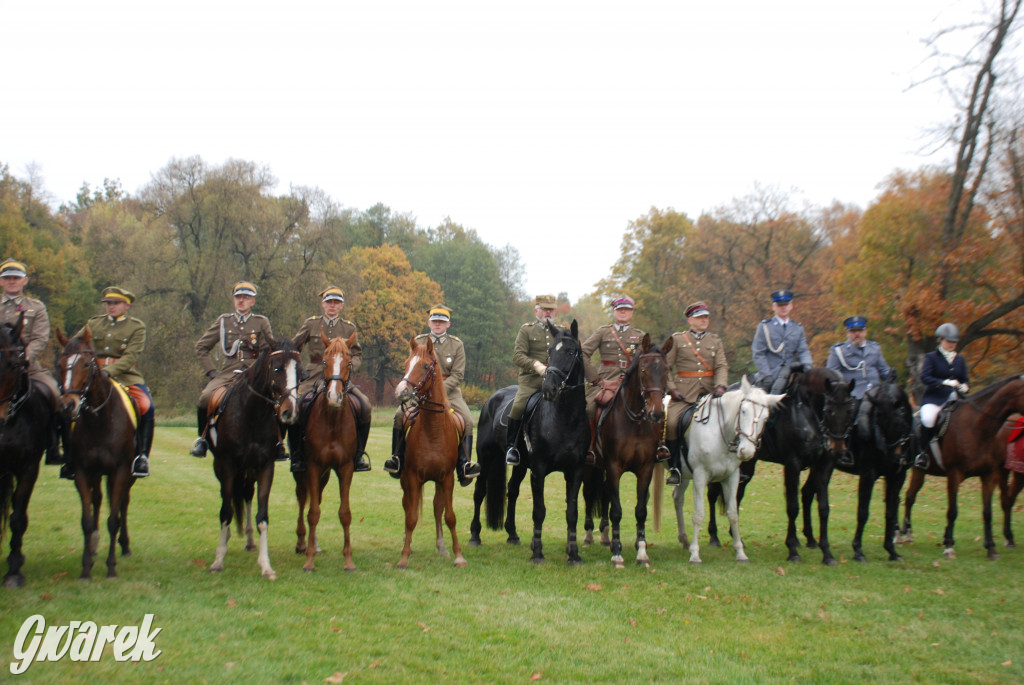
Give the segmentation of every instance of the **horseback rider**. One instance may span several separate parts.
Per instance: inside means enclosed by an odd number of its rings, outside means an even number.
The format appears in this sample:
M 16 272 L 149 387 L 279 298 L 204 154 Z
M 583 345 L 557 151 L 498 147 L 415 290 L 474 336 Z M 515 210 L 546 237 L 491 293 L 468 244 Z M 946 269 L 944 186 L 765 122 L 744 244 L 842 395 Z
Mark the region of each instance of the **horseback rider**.
M 146 340 L 146 324 L 127 313 L 135 299 L 133 292 L 114 286 L 103 289 L 101 301 L 105 307 L 106 314 L 90 318 L 84 327 L 90 330 L 97 361 L 103 373 L 126 388 L 135 400 L 140 409 L 146 408 L 140 416 L 136 436 L 137 454 L 132 464 L 132 475 L 138 478 L 149 476 L 149 464 L 148 455 L 151 450 L 154 432 L 155 409 L 152 398 L 144 379 L 136 366 L 145 348 Z M 61 477 L 73 480 L 75 475 L 68 462 L 61 468 Z
M 752 343 L 753 362 L 758 370 L 754 381 L 772 394 L 782 394 L 792 373 L 810 368 L 813 364 L 804 329 L 801 324 L 791 320 L 793 292 L 789 290 L 777 290 L 771 293 L 773 317 L 762 320 L 755 331 Z
M 26 296 L 23 291 L 28 283 L 28 267 L 22 262 L 10 258 L 0 263 L 0 279 L 3 289 L 3 295 L 0 301 L 0 325 L 5 323 L 16 324 L 20 315 L 24 315 L 22 338 L 25 345 L 25 360 L 29 377 L 48 398 L 52 412 L 50 433 L 45 460 L 46 465 L 70 464 L 70 423 L 63 415 L 60 399 L 61 392 L 52 373 L 43 367 L 38 357 L 49 346 L 50 326 L 46 306 L 39 300 Z M 60 441 L 64 446 L 64 455 L 60 450 Z
M 540 295 L 535 298 L 534 314 L 536 320 L 522 324 L 514 344 L 513 363 L 519 368 L 518 379 L 518 388 L 511 408 L 506 439 L 506 465 L 519 465 L 521 458 L 516 445 L 522 423 L 522 416 L 529 398 L 540 390 L 547 366 L 548 350 L 552 342 L 552 336 L 547 327 L 551 322 L 557 303 L 553 295 Z
M 330 340 L 337 338 L 347 339 L 358 329 L 354 323 L 340 317 L 345 301 L 342 289 L 332 284 L 320 293 L 323 315 L 315 315 L 306 319 L 292 340 L 297 351 L 308 345 L 309 363 L 306 367 L 306 378 L 299 384 L 298 393 L 304 406 L 311 400 L 314 388 L 323 375 L 322 368 L 325 347 L 320 335 L 322 333 Z M 354 472 L 367 472 L 371 470 L 370 461 L 365 451 L 371 425 L 372 406 L 368 397 L 352 383 L 351 379 L 346 391 L 358 400 L 360 407 L 356 420 L 357 454 Z M 300 420 L 288 428 L 288 439 L 292 473 L 306 471 L 304 449 L 305 413 L 300 412 Z M 350 349 L 352 356 L 352 374 L 356 373 L 362 363 L 362 349 L 358 342 Z
M 238 374 L 253 364 L 261 352 L 270 349 L 270 341 L 273 337 L 271 325 L 267 317 L 251 312 L 257 293 L 256 285 L 247 281 L 240 281 L 233 286 L 234 312 L 220 315 L 196 342 L 195 349 L 198 360 L 209 380 L 200 395 L 197 410 L 197 427 L 199 435 L 189 452 L 196 457 L 205 457 L 208 449 L 208 444 L 205 437 L 208 415 L 208 402 L 215 391 L 232 383 Z M 225 358 L 219 373 L 211 357 L 211 352 L 218 348 Z M 277 447 L 277 461 L 288 459 L 283 443 L 279 441 Z
M 597 397 L 603 390 L 608 395 L 614 393 L 642 342 L 645 332 L 631 325 L 635 302 L 626 295 L 611 301 L 613 323 L 600 326 L 581 346 L 588 385 L 586 392 L 586 408 L 591 430 L 591 443 L 585 458 L 587 464 L 595 464 L 596 421 Z M 595 351 L 600 351 L 600 366 L 596 367 L 591 361 Z
M 708 331 L 710 320 L 710 312 L 705 302 L 696 302 L 687 307 L 685 314 L 689 327 L 689 331 L 673 333 L 673 346 L 666 355 L 667 366 L 669 371 L 666 390 L 671 399 L 668 406 L 666 424 L 666 441 L 670 455 L 670 470 L 665 484 L 676 485 L 681 482 L 682 451 L 688 448 L 683 434 L 686 428 L 681 421 L 684 411 L 695 405 L 701 396 L 710 393 L 715 397 L 720 397 L 727 391 L 728 365 L 723 342 L 717 334 Z
M 858 425 L 866 425 L 868 405 L 860 401 L 870 389 L 878 386 L 883 382 L 894 378 L 895 370 L 885 362 L 880 345 L 876 342 L 866 339 L 867 317 L 857 315 L 846 318 L 843 323 L 847 332 L 847 341 L 833 344 L 825 367 L 841 374 L 845 382 L 855 381 L 851 396 L 858 401 L 857 417 L 856 421 Z M 847 450 L 840 455 L 837 466 L 853 467 L 854 463 L 851 453 Z
M 460 387 L 465 375 L 466 359 L 463 341 L 449 334 L 452 310 L 443 304 L 437 304 L 428 310 L 428 326 L 431 332 L 418 335 L 415 342 L 424 346 L 430 338 L 437 358 L 449 404 L 454 411 L 462 417 L 465 431 L 459 449 L 456 471 L 460 484 L 465 486 L 481 473 L 480 466 L 471 460 L 473 437 L 473 423 L 469 408 L 462 395 Z M 395 415 L 393 430 L 392 455 L 384 464 L 384 469 L 395 477 L 399 477 L 404 453 L 404 411 L 400 406 Z
M 954 324 L 946 322 L 940 325 L 934 333 L 939 342 L 937 349 L 925 354 L 920 374 L 920 380 L 924 388 L 919 414 L 920 423 L 918 427 L 919 445 L 919 452 L 914 464 L 916 468 L 927 469 L 930 462 L 930 446 L 939 413 L 943 405 L 969 393 L 967 365 L 962 356 L 955 351 L 960 338 L 959 330 Z

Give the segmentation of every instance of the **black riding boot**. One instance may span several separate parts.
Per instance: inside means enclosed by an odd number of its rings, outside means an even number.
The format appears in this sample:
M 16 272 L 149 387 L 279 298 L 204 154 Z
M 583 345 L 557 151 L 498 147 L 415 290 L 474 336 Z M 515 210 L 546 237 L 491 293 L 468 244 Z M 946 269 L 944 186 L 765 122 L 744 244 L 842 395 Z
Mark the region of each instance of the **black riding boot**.
M 917 432 L 919 444 L 919 451 L 913 466 L 922 470 L 927 470 L 930 464 L 931 448 L 931 441 L 933 434 L 933 429 L 925 426 L 920 423 L 917 426 Z
M 48 431 L 50 439 L 46 449 L 45 462 L 46 465 L 59 465 L 65 462 L 60 450 L 61 432 L 61 417 L 59 413 L 51 409 L 48 426 L 50 427 Z
M 63 447 L 63 464 L 60 470 L 59 476 L 64 479 L 71 480 L 75 480 L 75 473 L 73 465 L 71 426 L 70 420 L 59 414 L 57 420 L 58 429 Z
M 393 428 L 392 450 L 392 456 L 385 461 L 383 467 L 385 471 L 395 478 L 399 478 L 404 454 L 405 444 L 402 428 Z
M 293 473 L 300 473 L 306 471 L 305 457 L 303 448 L 305 431 L 303 425 L 299 422 L 288 427 L 287 432 L 288 449 L 290 457 L 290 471 Z
M 464 436 L 459 448 L 457 468 L 456 471 L 459 479 L 460 485 L 464 487 L 470 484 L 473 478 L 477 477 L 481 473 L 481 469 L 479 465 L 471 461 L 469 457 L 471 453 L 473 438 L 471 433 Z
M 595 418 L 589 420 L 591 440 L 590 441 L 589 448 L 585 456 L 585 464 L 588 466 L 594 466 L 596 463 L 596 456 L 597 426 L 597 420 L 595 415 Z
M 137 478 L 143 478 L 149 476 L 149 464 L 148 455 L 151 450 L 154 432 L 154 417 L 145 418 L 145 416 L 141 418 L 136 434 L 136 456 L 132 464 L 132 475 Z
M 208 444 L 204 436 L 208 419 L 206 406 L 201 406 L 197 408 L 197 429 L 199 436 L 191 448 L 190 453 L 192 456 L 201 458 L 206 456 L 208 448 Z
M 356 429 L 357 437 L 356 456 L 354 470 L 356 472 L 367 472 L 371 471 L 371 463 L 365 451 L 371 425 L 368 421 L 367 423 L 357 423 Z
M 508 424 L 506 445 L 507 449 L 505 457 L 506 464 L 513 466 L 519 465 L 521 460 L 519 452 L 516 446 L 523 419 L 515 419 L 510 417 Z
M 669 462 L 669 474 L 666 480 L 666 485 L 679 485 L 681 481 L 681 457 L 679 449 L 679 440 L 667 440 L 666 445 L 670 453 Z

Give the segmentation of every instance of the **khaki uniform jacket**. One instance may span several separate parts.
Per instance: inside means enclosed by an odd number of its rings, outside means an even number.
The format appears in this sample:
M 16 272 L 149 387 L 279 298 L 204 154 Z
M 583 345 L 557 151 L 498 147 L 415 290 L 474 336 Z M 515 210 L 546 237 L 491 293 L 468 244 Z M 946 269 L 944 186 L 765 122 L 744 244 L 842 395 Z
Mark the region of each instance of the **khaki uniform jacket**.
M 136 367 L 144 351 L 146 342 L 146 326 L 141 320 L 125 315 L 115 321 L 103 314 L 89 319 L 85 327 L 90 330 L 98 362 L 110 377 L 124 385 L 145 385 L 145 380 Z
M 252 364 L 260 352 L 271 347 L 269 342 L 273 335 L 270 322 L 264 315 L 250 314 L 244 322 L 239 322 L 234 313 L 222 314 L 204 333 L 196 343 L 195 347 L 196 355 L 205 373 L 217 369 L 210 354 L 216 350 L 225 359 L 220 374 L 243 370 Z
M 461 384 L 465 377 L 466 359 L 463 342 L 459 338 L 445 333 L 440 342 L 434 342 L 434 349 L 444 381 L 444 385 L 449 403 L 456 412 L 464 417 L 467 432 L 472 432 L 472 421 L 468 406 L 461 393 Z M 416 341 L 420 344 L 426 344 L 427 339 L 432 334 L 427 333 L 416 336 Z
M 624 332 L 615 333 L 614 323 L 599 327 L 582 345 L 587 380 L 593 383 L 599 380 L 617 380 L 625 371 L 640 348 L 645 332 L 630 325 Z M 599 352 L 600 360 L 597 366 L 591 361 L 595 351 Z M 616 340 L 616 333 L 622 346 Z M 630 356 L 623 352 L 623 346 Z
M 310 361 L 305 368 L 311 378 L 319 378 L 321 374 L 321 365 L 325 348 L 320 336 L 321 331 L 330 340 L 337 338 L 347 339 L 357 328 L 353 322 L 344 319 L 339 316 L 332 322 L 322 315 L 315 315 L 306 319 L 291 341 L 300 352 L 304 347 L 308 347 Z M 362 349 L 358 342 L 350 350 L 352 357 L 352 373 L 356 373 L 361 366 L 362 356 Z
M 723 342 L 717 334 L 708 331 L 699 340 L 693 331 L 673 333 L 673 348 L 666 354 L 669 376 L 667 382 L 667 390 L 677 390 L 685 400 L 681 403 L 677 401 L 671 404 L 693 404 L 701 394 L 713 391 L 717 385 L 728 385 L 728 367 Z M 713 376 L 701 377 L 679 377 L 679 372 L 687 373 L 702 372 L 712 372 Z M 707 362 L 706 366 L 698 356 L 697 352 Z
M 24 343 L 29 376 L 33 380 L 44 383 L 53 395 L 52 401 L 56 401 L 60 394 L 56 381 L 51 372 L 40 363 L 39 357 L 46 349 L 49 342 L 50 330 L 48 314 L 45 305 L 39 300 L 22 295 L 12 299 L 0 295 L 0 326 L 4 323 L 16 324 L 20 314 L 24 311 L 24 322 L 21 336 Z
M 552 342 L 552 336 L 546 326 L 538 321 L 533 321 L 522 325 L 516 337 L 512 361 L 519 368 L 518 383 L 521 388 L 525 387 L 535 390 L 539 390 L 542 384 L 542 377 L 533 370 L 533 361 L 539 361 L 546 365 L 548 360 L 548 349 Z

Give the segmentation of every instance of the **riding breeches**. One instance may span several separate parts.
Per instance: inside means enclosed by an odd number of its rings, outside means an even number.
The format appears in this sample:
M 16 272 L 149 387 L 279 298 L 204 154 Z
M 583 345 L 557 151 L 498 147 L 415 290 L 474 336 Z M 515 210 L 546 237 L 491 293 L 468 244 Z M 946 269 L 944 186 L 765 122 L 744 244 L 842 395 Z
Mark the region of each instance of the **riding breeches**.
M 518 388 L 511 408 L 510 415 L 510 419 L 521 419 L 524 412 L 527 402 L 532 395 L 539 391 L 542 383 L 542 377 L 536 376 L 536 382 L 525 382 L 520 384 Z

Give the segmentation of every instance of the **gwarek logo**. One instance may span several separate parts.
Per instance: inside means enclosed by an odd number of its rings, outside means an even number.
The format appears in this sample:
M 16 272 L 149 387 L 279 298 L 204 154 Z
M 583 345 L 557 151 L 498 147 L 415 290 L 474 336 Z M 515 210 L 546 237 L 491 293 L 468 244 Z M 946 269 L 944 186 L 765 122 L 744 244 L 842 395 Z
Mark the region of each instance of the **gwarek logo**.
M 154 640 L 162 629 L 150 630 L 154 614 L 146 614 L 141 627 L 112 625 L 98 626 L 92 621 L 71 621 L 69 625 L 47 627 L 43 616 L 38 614 L 30 617 L 24 622 L 16 638 L 13 651 L 14 660 L 10 665 L 11 673 L 17 675 L 25 672 L 34 661 L 57 661 L 67 657 L 72 661 L 80 662 L 89 661 L 98 662 L 103 655 L 106 645 L 111 643 L 114 659 L 119 662 L 128 661 L 151 661 L 163 652 L 154 645 Z

